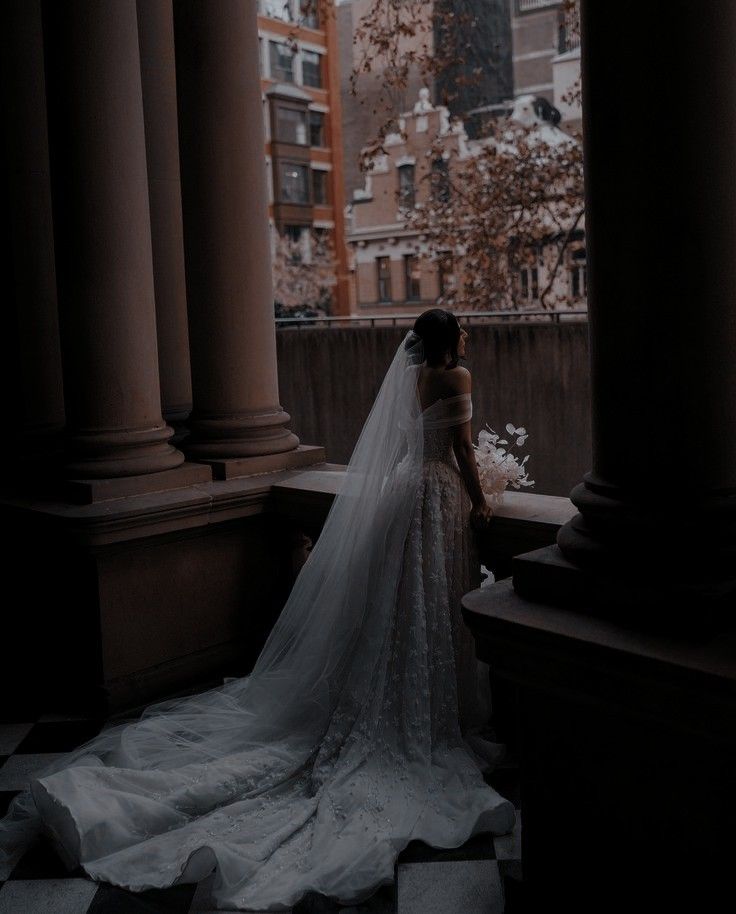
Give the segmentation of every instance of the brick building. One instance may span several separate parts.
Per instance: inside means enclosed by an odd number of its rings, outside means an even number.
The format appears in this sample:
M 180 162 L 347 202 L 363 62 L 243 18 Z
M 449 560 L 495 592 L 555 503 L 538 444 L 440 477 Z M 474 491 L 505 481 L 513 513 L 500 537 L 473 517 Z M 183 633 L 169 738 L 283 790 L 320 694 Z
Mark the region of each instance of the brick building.
M 432 189 L 429 172 L 446 172 L 455 162 L 477 154 L 489 138 L 470 139 L 461 120 L 452 118 L 447 107 L 431 105 L 428 89 L 422 89 L 414 108 L 399 117 L 401 133 L 389 134 L 385 143 L 386 154 L 376 157 L 363 187 L 354 192 L 347 225 L 354 285 L 355 311 L 360 314 L 418 313 L 436 304 L 450 288 L 462 285 L 463 261 L 430 252 L 426 240 L 405 218 L 406 209 L 423 205 Z M 555 276 L 552 293 L 574 308 L 586 307 L 586 266 L 582 227 L 567 249 L 564 267 Z M 532 310 L 540 307 L 539 294 L 547 283 L 558 250 L 553 243 L 540 248 L 537 264 L 524 265 L 516 274 L 515 305 Z M 524 95 L 516 99 L 511 108 L 513 119 L 526 126 L 536 128 L 548 143 L 568 141 L 567 135 L 544 117 L 557 118 L 554 109 L 536 96 Z
M 415 311 L 419 313 L 434 303 L 447 282 L 452 281 L 444 263 L 421 256 L 424 245 L 421 237 L 404 224 L 401 208 L 419 203 L 425 191 L 427 169 L 433 167 L 426 154 L 437 138 L 447 156 L 467 154 L 467 137 L 461 125 L 451 122 L 448 108 L 432 106 L 428 98 L 428 90 L 424 89 L 414 109 L 400 117 L 400 125 L 406 136 L 406 142 L 399 133 L 388 135 L 385 145 L 388 154 L 376 158 L 371 172 L 366 175 L 364 187 L 355 192 L 348 225 L 348 235 L 354 272 L 356 307 L 358 313 L 396 309 L 408 313 Z
M 389 115 L 411 108 L 421 87 L 427 86 L 433 104 L 446 104 L 452 115 L 464 115 L 468 110 L 497 104 L 513 95 L 511 22 L 509 0 L 463 0 L 462 11 L 475 17 L 472 29 L 464 18 L 456 17 L 457 31 L 448 32 L 446 26 L 440 27 L 433 21 L 435 12 L 443 6 L 452 7 L 450 0 L 428 0 L 422 6 L 421 14 L 426 19 L 415 23 L 415 36 L 402 36 L 399 47 L 402 53 L 414 51 L 421 55 L 424 44 L 431 52 L 436 43 L 458 50 L 458 63 L 435 78 L 421 74 L 416 66 L 410 67 L 404 88 L 391 87 L 390 98 L 395 107 L 388 113 L 381 104 L 385 94 L 381 87 L 382 74 L 375 60 L 373 73 L 360 75 L 356 83 L 357 97 L 351 94 L 350 72 L 360 59 L 361 47 L 353 43 L 353 36 L 361 19 L 371 7 L 371 0 L 337 0 L 337 21 L 343 118 L 343 159 L 347 200 L 351 199 L 353 191 L 364 184 L 359 164 L 361 150 Z M 473 124 L 467 124 L 468 131 L 473 135 Z M 469 81 L 463 80 L 472 72 L 474 77 Z
M 266 143 L 266 158 L 272 231 L 301 240 L 310 230 L 329 233 L 334 244 L 337 274 L 332 306 L 334 313 L 348 313 L 350 309 L 344 226 L 344 185 L 342 167 L 342 130 L 335 19 L 330 16 L 321 21 L 315 6 L 302 0 L 259 0 L 258 26 Z
M 543 121 L 559 112 L 562 129 L 577 128 L 582 121 L 579 106 L 562 100 L 580 75 L 579 29 L 559 0 L 502 0 L 477 6 L 477 26 L 470 38 L 466 66 L 479 66 L 482 72 L 478 83 L 462 88 L 446 107 L 440 103 L 456 73 L 443 74 L 444 79 L 424 81 L 417 71 L 410 72 L 405 88 L 393 92 L 398 118 L 399 129 L 408 131 L 405 144 L 398 132 L 388 137 L 387 154 L 378 160 L 369 176 L 359 169 L 360 151 L 388 116 L 379 106 L 381 72 L 360 76 L 357 87 L 364 104 L 350 94 L 350 71 L 359 60 L 360 48 L 353 43 L 354 30 L 370 5 L 370 0 L 343 0 L 337 8 L 343 118 L 343 163 L 348 210 L 347 231 L 352 275 L 352 309 L 357 313 L 422 310 L 435 303 L 447 284 L 457 281 L 447 258 L 439 262 L 421 256 L 424 242 L 402 223 L 397 196 L 422 192 L 426 150 L 438 136 L 450 160 L 459 150 L 461 155 L 471 154 L 474 142 L 483 142 L 497 117 L 515 109 L 523 119 L 525 107 L 533 106 L 532 117 Z M 554 290 L 577 308 L 586 303 L 586 272 L 584 243 L 582 230 L 571 248 L 570 257 Z M 538 265 L 524 268 L 518 278 L 519 298 L 530 308 L 536 307 L 546 268 L 543 254 Z M 438 40 L 438 33 L 421 24 L 414 41 Z M 415 118 L 415 103 L 422 89 L 426 111 Z M 426 16 L 432 16 L 438 3 L 426 3 Z M 452 119 L 461 117 L 463 123 L 449 126 Z

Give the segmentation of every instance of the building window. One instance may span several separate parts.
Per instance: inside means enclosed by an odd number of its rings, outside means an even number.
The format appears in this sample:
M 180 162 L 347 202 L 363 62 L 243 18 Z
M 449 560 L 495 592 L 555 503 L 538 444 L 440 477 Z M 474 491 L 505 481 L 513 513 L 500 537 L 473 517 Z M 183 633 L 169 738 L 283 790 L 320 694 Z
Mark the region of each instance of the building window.
M 443 298 L 454 290 L 454 268 L 452 255 L 448 252 L 441 254 L 438 261 L 438 272 L 439 294 Z
M 299 4 L 300 16 L 300 23 L 304 26 L 315 29 L 319 28 L 319 12 L 318 8 L 319 0 L 300 0 Z
M 328 204 L 328 175 L 327 171 L 320 169 L 312 169 L 312 178 L 313 200 L 314 204 Z
M 307 145 L 307 111 L 277 106 L 276 115 L 277 141 L 301 145 Z
M 448 202 L 450 198 L 450 187 L 448 162 L 441 156 L 438 156 L 433 160 L 431 176 L 432 192 L 434 199 L 438 202 Z
M 408 209 L 413 209 L 415 205 L 415 184 L 414 186 L 415 170 L 414 165 L 410 164 L 400 165 L 398 170 L 399 176 L 399 204 L 401 208 Z
M 285 21 L 291 21 L 291 0 L 261 0 L 260 5 L 260 12 L 265 17 Z
M 324 147 L 326 145 L 325 140 L 325 115 L 321 112 L 309 110 L 310 146 Z
M 587 293 L 587 279 L 586 256 L 585 249 L 579 249 L 571 252 L 570 281 L 571 297 L 574 299 L 581 299 L 586 297 Z
M 321 54 L 303 49 L 302 54 L 303 84 L 306 86 L 318 88 L 322 88 L 322 77 Z
M 411 254 L 404 257 L 405 297 L 405 301 L 417 301 L 421 299 L 420 288 L 420 270 L 419 259 L 417 255 Z
M 390 257 L 378 257 L 376 261 L 377 265 L 378 291 L 378 302 L 392 302 L 391 291 L 391 282 Z
M 271 77 L 276 80 L 283 82 L 294 83 L 293 53 L 287 45 L 276 41 L 269 41 L 269 48 Z
M 306 165 L 286 162 L 279 162 L 280 190 L 280 202 L 287 203 L 306 204 L 310 203 L 308 169 Z
M 530 303 L 538 300 L 539 295 L 538 286 L 538 268 L 535 266 L 525 266 L 520 269 L 519 276 L 519 290 L 522 301 Z

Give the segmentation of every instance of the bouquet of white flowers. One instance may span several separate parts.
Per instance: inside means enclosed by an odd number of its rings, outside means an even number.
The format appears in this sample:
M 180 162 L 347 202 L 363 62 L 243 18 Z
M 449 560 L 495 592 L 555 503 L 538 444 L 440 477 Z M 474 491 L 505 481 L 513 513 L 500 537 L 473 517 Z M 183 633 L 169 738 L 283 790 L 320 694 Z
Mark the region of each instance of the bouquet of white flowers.
M 534 481 L 528 478 L 528 473 L 524 468 L 529 455 L 519 462 L 516 455 L 509 448 L 523 445 L 528 437 L 525 427 L 516 428 L 511 422 L 505 426 L 509 438 L 515 438 L 515 442 L 511 445 L 508 439 L 502 438 L 488 425 L 478 433 L 478 444 L 473 444 L 482 489 L 489 498 L 492 507 L 496 507 L 502 503 L 506 488 L 510 485 L 517 489 L 534 485 Z

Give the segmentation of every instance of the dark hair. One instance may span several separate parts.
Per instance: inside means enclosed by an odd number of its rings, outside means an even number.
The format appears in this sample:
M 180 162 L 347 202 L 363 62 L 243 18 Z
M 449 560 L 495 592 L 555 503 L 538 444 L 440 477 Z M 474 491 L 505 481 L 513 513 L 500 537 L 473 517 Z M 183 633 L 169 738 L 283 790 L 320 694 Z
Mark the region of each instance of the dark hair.
M 452 312 L 439 308 L 433 308 L 424 312 L 417 318 L 413 327 L 414 332 L 422 338 L 424 349 L 425 358 L 430 365 L 442 362 L 444 354 L 449 350 L 451 358 L 448 368 L 453 368 L 457 366 L 459 358 L 457 349 L 461 334 L 461 330 L 458 320 Z

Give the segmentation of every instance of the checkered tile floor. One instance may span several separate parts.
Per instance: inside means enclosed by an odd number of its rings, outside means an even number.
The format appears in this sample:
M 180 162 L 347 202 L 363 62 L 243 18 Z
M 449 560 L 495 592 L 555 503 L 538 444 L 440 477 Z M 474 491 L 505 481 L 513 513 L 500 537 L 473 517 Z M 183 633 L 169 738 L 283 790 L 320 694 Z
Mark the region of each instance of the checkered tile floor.
M 358 914 L 501 914 L 520 910 L 520 812 L 515 834 L 508 836 L 479 835 L 458 849 L 439 851 L 415 840 L 398 856 L 395 885 L 382 887 L 374 896 L 360 906 L 341 907 L 318 895 L 306 896 L 293 910 L 293 914 L 331 914 L 342 911 Z M 41 838 L 9 872 L 0 871 L 0 914 L 183 914 L 207 914 L 211 878 L 198 884 L 134 893 L 89 879 L 81 870 L 67 872 L 49 843 Z M 101 719 L 70 719 L 57 716 L 42 716 L 32 721 L 0 721 L 0 815 L 4 814 L 12 797 L 25 785 L 29 776 L 56 757 L 95 735 L 106 723 Z M 491 773 L 486 780 L 519 808 L 518 768 L 511 762 Z

